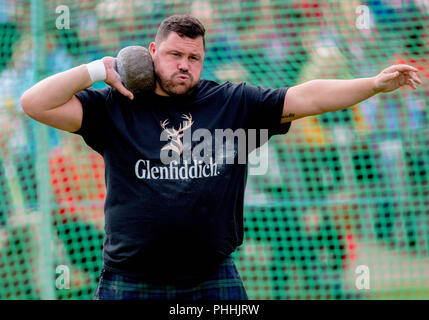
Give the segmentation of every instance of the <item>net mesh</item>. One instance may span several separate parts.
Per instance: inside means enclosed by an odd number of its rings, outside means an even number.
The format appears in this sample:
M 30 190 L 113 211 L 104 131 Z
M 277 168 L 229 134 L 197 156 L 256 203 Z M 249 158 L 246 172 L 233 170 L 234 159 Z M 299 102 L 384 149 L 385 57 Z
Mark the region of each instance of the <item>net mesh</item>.
M 406 63 L 418 68 L 423 82 L 428 83 L 429 23 L 429 2 L 424 0 L 370 1 L 199 0 L 195 1 L 167 0 L 65 0 L 51 1 L 5 0 L 0 2 L 0 252 L 0 299 L 90 299 L 94 293 L 101 266 L 104 218 L 103 207 L 105 192 L 103 159 L 84 144 L 80 137 L 39 124 L 22 112 L 19 99 L 24 91 L 43 78 L 107 55 L 114 56 L 126 45 L 149 45 L 162 19 L 174 13 L 192 13 L 202 21 L 207 29 L 206 40 L 207 49 L 203 78 L 219 81 L 246 82 L 270 88 L 288 87 L 316 78 L 351 78 L 372 76 L 391 64 Z M 233 254 L 250 299 L 429 299 L 429 270 L 428 247 L 429 216 L 428 203 L 429 138 L 427 109 L 429 90 L 425 83 L 415 91 L 400 89 L 393 93 L 379 95 L 350 108 L 294 121 L 288 135 L 274 137 L 269 144 L 270 160 L 267 175 L 249 176 L 245 200 L 245 243 Z M 95 83 L 94 88 L 104 87 L 105 83 Z

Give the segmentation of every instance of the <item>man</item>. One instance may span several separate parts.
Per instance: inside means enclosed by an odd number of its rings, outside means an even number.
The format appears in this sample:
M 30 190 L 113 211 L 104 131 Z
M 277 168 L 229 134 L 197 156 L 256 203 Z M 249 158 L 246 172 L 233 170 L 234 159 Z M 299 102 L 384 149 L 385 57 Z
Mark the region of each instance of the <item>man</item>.
M 94 299 L 126 299 L 130 298 L 155 299 L 248 299 L 243 284 L 230 255 L 243 242 L 243 203 L 247 172 L 247 164 L 225 164 L 212 157 L 205 163 L 184 161 L 185 150 L 201 146 L 198 139 L 185 146 L 185 134 L 191 130 L 205 129 L 214 134 L 217 129 L 268 129 L 268 136 L 287 133 L 293 120 L 349 107 L 380 92 L 389 92 L 407 84 L 414 89 L 420 81 L 416 74 L 417 69 L 406 65 L 391 66 L 375 77 L 350 80 L 314 80 L 290 88 L 264 89 L 246 84 L 219 83 L 201 79 L 205 51 L 204 26 L 194 17 L 187 15 L 173 15 L 161 23 L 154 42 L 150 43 L 149 50 L 153 60 L 156 77 L 156 87 L 153 92 L 134 95 L 124 87 L 114 68 L 115 58 L 107 57 L 87 65 L 82 65 L 44 79 L 25 92 L 21 98 L 21 104 L 25 112 L 34 119 L 47 125 L 81 135 L 88 145 L 103 156 L 106 170 L 105 235 L 103 254 L 103 268 Z M 103 80 L 111 86 L 100 90 L 88 89 L 94 81 Z M 176 154 L 175 161 L 165 162 L 162 151 Z M 213 145 L 202 139 L 204 143 L 217 153 Z M 235 148 L 231 155 L 238 157 Z

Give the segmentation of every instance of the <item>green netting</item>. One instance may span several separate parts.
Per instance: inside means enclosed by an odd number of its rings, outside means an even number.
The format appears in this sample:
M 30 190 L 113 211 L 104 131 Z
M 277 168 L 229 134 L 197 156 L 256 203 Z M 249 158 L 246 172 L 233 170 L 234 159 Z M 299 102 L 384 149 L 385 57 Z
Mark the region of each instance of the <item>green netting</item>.
M 256 85 L 275 88 L 294 85 L 315 78 L 348 78 L 372 76 L 390 64 L 407 63 L 417 67 L 425 84 L 415 91 L 402 89 L 390 94 L 379 95 L 348 109 L 294 121 L 288 135 L 275 137 L 269 145 L 270 161 L 268 174 L 248 177 L 245 212 L 245 243 L 234 255 L 250 299 L 429 299 L 429 218 L 428 178 L 429 162 L 428 97 L 429 9 L 427 1 L 392 1 L 238 0 L 234 1 L 216 0 L 183 1 L 179 0 L 62 0 L 54 1 L 6 0 L 0 2 L 0 274 L 0 299 L 88 299 L 92 297 L 101 266 L 103 232 L 104 166 L 102 158 L 86 146 L 81 138 L 37 123 L 21 112 L 19 97 L 38 80 L 106 55 L 115 56 L 122 47 L 135 44 L 149 46 L 163 18 L 175 13 L 192 13 L 205 24 L 207 49 L 203 77 L 219 81 L 246 81 Z M 358 289 L 356 267 L 364 265 L 370 272 L 370 289 Z M 61 265 L 69 269 L 70 281 L 68 289 L 61 286 Z M 102 88 L 105 83 L 96 83 L 93 87 Z M 363 4 L 369 11 L 356 9 Z

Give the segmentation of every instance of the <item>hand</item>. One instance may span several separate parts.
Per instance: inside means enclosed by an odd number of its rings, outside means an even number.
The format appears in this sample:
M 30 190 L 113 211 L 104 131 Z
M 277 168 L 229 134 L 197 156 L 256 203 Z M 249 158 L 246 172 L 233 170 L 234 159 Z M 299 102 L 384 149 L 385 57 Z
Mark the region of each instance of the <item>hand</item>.
M 418 84 L 422 84 L 420 78 L 416 75 L 417 69 L 411 66 L 404 64 L 400 64 L 396 65 L 393 65 L 385 69 L 379 74 L 374 78 L 375 86 L 375 90 L 378 92 L 390 92 L 395 90 L 402 86 L 407 85 L 414 90 L 417 89 L 416 83 Z
M 126 89 L 121 80 L 119 73 L 117 72 L 115 67 L 116 63 L 116 58 L 107 56 L 102 58 L 102 60 L 105 66 L 106 70 L 106 78 L 105 83 L 106 83 L 117 90 L 123 95 L 131 99 L 131 100 L 134 99 L 132 92 L 127 89 Z

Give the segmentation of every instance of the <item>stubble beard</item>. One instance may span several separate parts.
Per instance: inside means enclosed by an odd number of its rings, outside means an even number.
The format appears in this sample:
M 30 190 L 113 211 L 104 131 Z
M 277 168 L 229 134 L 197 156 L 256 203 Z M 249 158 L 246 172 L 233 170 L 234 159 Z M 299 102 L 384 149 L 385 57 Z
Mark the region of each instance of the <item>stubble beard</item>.
M 170 96 L 181 96 L 190 95 L 196 88 L 198 83 L 194 84 L 194 79 L 192 75 L 188 73 L 185 74 L 189 77 L 189 84 L 184 85 L 188 88 L 184 91 L 180 90 L 182 92 L 180 93 L 179 94 L 177 88 L 181 87 L 185 87 L 182 85 L 176 84 L 174 80 L 181 72 L 176 72 L 168 79 L 163 78 L 155 69 L 155 81 L 158 83 L 162 90 Z

